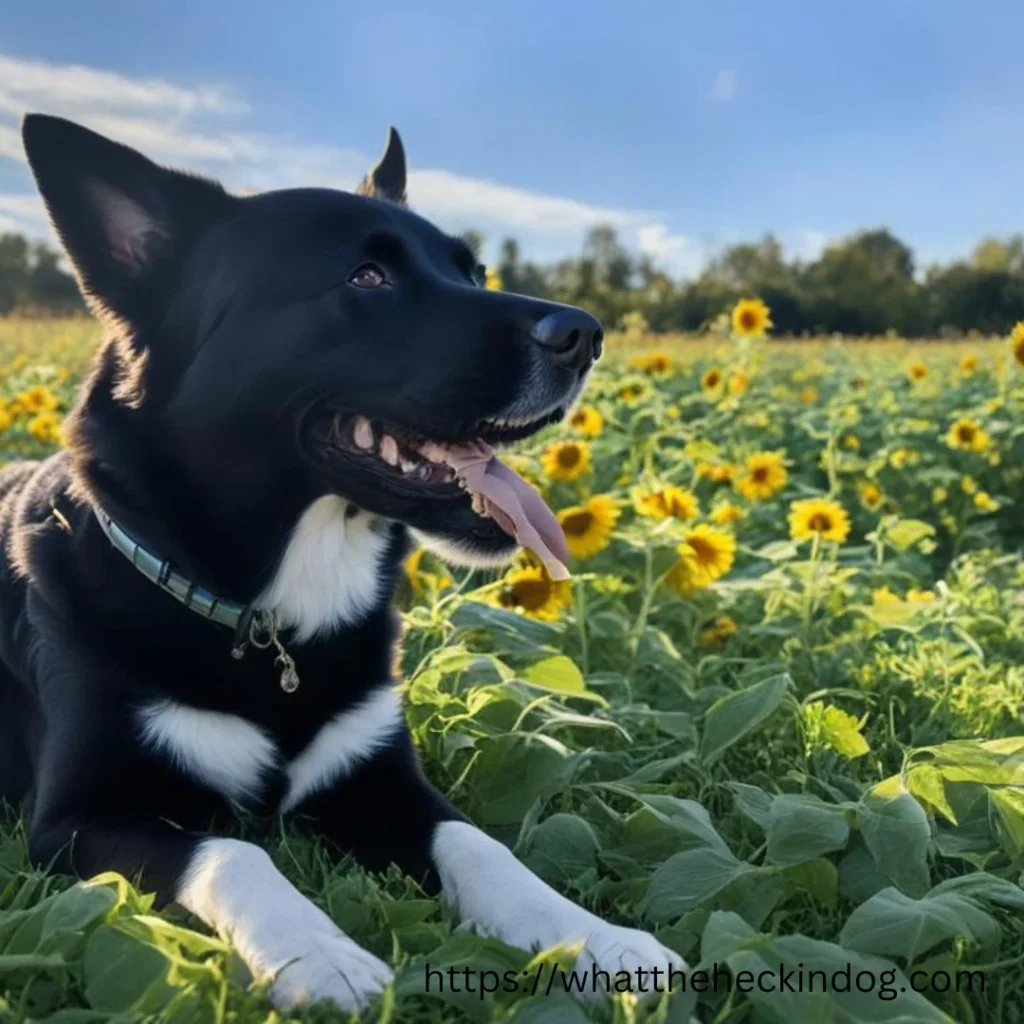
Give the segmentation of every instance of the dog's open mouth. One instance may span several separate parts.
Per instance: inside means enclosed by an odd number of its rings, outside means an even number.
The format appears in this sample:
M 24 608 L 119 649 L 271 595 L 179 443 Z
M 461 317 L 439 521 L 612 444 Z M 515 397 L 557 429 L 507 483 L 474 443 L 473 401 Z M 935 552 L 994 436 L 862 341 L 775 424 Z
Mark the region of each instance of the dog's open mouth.
M 433 440 L 356 414 L 337 413 L 330 420 L 323 440 L 330 448 L 383 473 L 391 485 L 406 490 L 411 488 L 443 496 L 463 491 L 470 495 L 474 513 L 493 520 L 508 534 L 535 554 L 555 580 L 567 579 L 568 552 L 561 526 L 538 492 L 498 458 L 490 444 L 515 440 L 529 435 L 560 416 L 558 411 L 532 422 L 482 421 L 469 441 Z

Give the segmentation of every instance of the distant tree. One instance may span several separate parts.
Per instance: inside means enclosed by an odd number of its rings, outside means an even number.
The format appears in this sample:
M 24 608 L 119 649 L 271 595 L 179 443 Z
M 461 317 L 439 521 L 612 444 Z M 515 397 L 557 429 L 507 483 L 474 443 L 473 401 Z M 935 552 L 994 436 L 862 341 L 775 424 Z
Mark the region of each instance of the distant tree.
M 24 304 L 27 291 L 30 270 L 29 257 L 30 249 L 27 240 L 18 234 L 8 233 L 0 236 L 0 314 L 7 313 L 19 306 Z
M 74 278 L 60 267 L 60 255 L 43 243 L 30 244 L 21 234 L 7 233 L 0 236 L 0 315 L 18 309 L 24 309 L 60 313 L 82 308 L 82 302 Z
M 818 330 L 859 335 L 877 335 L 892 329 L 907 335 L 921 334 L 928 327 L 927 304 L 922 288 L 914 276 L 914 259 L 911 249 L 884 228 L 860 233 L 828 247 L 818 260 L 810 265 L 803 276 L 810 326 Z

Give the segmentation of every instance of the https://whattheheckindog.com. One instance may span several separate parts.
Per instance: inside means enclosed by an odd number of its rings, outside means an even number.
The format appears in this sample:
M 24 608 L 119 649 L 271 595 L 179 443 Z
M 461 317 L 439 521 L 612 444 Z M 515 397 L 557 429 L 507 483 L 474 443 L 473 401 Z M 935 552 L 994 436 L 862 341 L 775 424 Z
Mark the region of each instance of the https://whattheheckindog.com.
M 743 969 L 734 971 L 719 963 L 693 970 L 637 969 L 611 972 L 594 968 L 567 969 L 551 963 L 532 964 L 522 969 L 499 970 L 432 966 L 428 961 L 423 965 L 426 994 L 459 993 L 478 995 L 481 1000 L 499 993 L 541 994 L 600 995 L 629 992 L 639 995 L 663 993 L 727 994 L 734 991 L 740 994 L 874 993 L 880 1001 L 889 1002 L 908 992 L 984 992 L 985 978 L 983 971 L 914 970 L 904 977 L 894 969 L 866 970 L 850 963 L 833 970 L 810 969 L 802 964 L 757 971 Z

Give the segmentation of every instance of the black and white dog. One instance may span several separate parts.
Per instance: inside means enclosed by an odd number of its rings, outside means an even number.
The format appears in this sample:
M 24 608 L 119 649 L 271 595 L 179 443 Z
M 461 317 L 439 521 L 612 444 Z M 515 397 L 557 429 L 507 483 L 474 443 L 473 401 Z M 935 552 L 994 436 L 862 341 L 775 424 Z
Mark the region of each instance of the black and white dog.
M 31 114 L 24 123 L 25 149 L 46 205 L 107 336 L 67 427 L 67 448 L 43 463 L 17 463 L 0 472 L 0 526 L 4 550 L 0 595 L 0 796 L 29 806 L 33 858 L 81 877 L 114 868 L 182 905 L 232 941 L 257 978 L 272 980 L 272 997 L 282 1007 L 325 997 L 356 1008 L 387 984 L 391 972 L 292 887 L 257 845 L 210 834 L 234 809 L 295 814 L 371 868 L 397 865 L 442 887 L 448 901 L 482 932 L 527 949 L 585 939 L 580 965 L 610 970 L 682 967 L 678 956 L 641 931 L 608 924 L 559 895 L 469 822 L 421 776 L 392 677 L 398 630 L 390 599 L 409 531 L 457 563 L 480 565 L 506 560 L 525 532 L 546 557 L 559 546 L 523 483 L 493 457 L 488 443 L 516 440 L 561 417 L 579 395 L 601 343 L 600 325 L 583 311 L 482 288 L 473 252 L 405 208 L 406 166 L 397 134 L 355 194 L 308 188 L 236 198 L 211 181 L 159 167 L 138 153 L 61 119 Z

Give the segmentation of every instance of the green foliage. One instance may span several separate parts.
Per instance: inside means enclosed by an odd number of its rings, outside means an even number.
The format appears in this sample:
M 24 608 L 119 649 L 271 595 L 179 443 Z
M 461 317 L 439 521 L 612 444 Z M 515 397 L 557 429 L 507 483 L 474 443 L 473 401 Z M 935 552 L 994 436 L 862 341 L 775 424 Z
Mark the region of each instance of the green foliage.
M 598 372 L 588 396 L 606 425 L 589 443 L 593 472 L 577 482 L 541 482 L 555 509 L 610 494 L 622 511 L 605 548 L 575 568 L 571 602 L 553 621 L 537 621 L 498 602 L 503 583 L 424 562 L 403 587 L 406 716 L 430 778 L 559 891 L 609 919 L 650 929 L 696 966 L 727 965 L 729 971 L 870 971 L 877 991 L 688 991 L 669 1002 L 578 1004 L 560 994 L 425 992 L 424 965 L 519 971 L 571 962 L 574 950 L 521 951 L 457 928 L 445 905 L 396 871 L 371 876 L 292 825 L 239 825 L 241 833 L 264 844 L 286 875 L 356 940 L 396 967 L 396 983 L 365 1021 L 602 1022 L 751 1021 L 1021 1021 L 1024 1016 L 1024 720 L 1024 532 L 1018 511 L 1024 501 L 1024 377 L 980 351 L 976 371 L 962 373 L 959 354 L 929 347 L 927 380 L 908 382 L 905 349 L 864 345 L 853 359 L 840 346 L 744 346 L 719 342 L 670 354 L 668 371 L 625 373 L 620 361 Z M 148 899 L 112 876 L 79 885 L 30 870 L 19 819 L 0 822 L 0 1021 L 76 1024 L 161 1020 L 253 1023 L 276 1019 L 229 949 L 178 910 L 155 913 Z M 703 519 L 726 501 L 737 505 L 735 565 L 712 585 L 683 594 L 669 576 L 692 521 L 647 519 L 633 507 L 633 486 L 654 481 L 691 489 Z M 850 534 L 841 546 L 792 538 L 786 516 L 793 500 L 826 494 L 849 514 Z M 737 477 L 754 451 L 783 451 L 789 478 L 777 496 L 753 501 L 703 467 L 729 465 Z M 35 362 L 8 371 L 5 399 L 44 384 L 68 407 L 71 381 Z M 966 415 L 982 425 L 992 441 L 983 453 L 950 448 L 948 425 Z M 699 382 L 711 366 L 749 373 L 743 395 L 707 395 Z M 967 987 L 912 992 L 909 978 L 940 969 Z M 525 472 L 540 477 L 538 454 L 557 436 L 554 430 L 520 447 Z M 590 254 L 603 273 L 621 273 L 606 236 Z M 24 449 L 20 420 L 4 436 L 10 458 L 46 449 Z M 338 1019 L 328 1008 L 311 1008 L 295 1016 L 316 1022 Z M 757 252 L 731 260 L 726 273 L 738 280 Z M 899 250 L 880 243 L 892 274 L 904 267 Z M 995 512 L 977 507 L 971 486 L 997 498 Z M 873 509 L 862 500 L 866 482 L 884 495 Z M 640 399 L 622 397 L 623 382 L 645 385 Z M 72 334 L 60 362 L 77 368 Z

